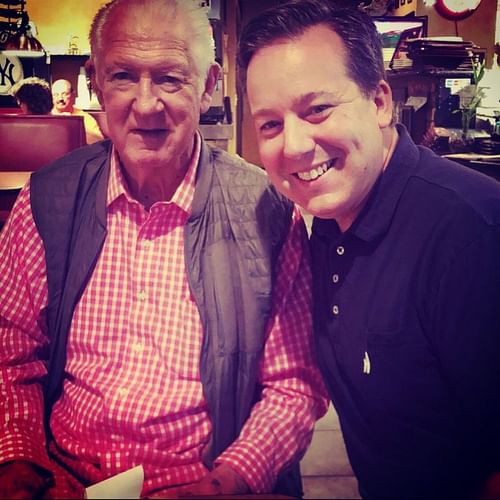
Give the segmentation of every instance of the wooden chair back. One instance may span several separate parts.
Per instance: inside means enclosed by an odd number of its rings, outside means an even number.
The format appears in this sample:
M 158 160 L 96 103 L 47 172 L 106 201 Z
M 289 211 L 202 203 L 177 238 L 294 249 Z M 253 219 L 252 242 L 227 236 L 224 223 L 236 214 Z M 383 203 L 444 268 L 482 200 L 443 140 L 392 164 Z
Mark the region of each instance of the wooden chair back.
M 34 171 L 69 152 L 86 144 L 84 123 L 82 116 L 28 115 L 16 115 L 0 114 L 0 171 Z

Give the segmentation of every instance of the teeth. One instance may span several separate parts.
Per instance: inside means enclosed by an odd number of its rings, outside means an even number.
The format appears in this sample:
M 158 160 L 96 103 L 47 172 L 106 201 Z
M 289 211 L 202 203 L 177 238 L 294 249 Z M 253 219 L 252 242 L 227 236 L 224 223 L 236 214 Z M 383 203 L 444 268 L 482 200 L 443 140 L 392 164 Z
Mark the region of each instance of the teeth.
M 322 175 L 330 168 L 333 163 L 333 160 L 329 160 L 331 161 L 325 162 L 317 167 L 305 172 L 296 172 L 299 179 L 307 181 L 314 180 Z

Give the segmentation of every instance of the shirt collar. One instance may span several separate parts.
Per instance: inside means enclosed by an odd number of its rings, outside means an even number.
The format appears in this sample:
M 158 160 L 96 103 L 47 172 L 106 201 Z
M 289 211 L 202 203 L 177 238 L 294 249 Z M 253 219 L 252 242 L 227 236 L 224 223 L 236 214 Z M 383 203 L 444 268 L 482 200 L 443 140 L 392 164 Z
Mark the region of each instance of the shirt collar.
M 398 133 L 398 141 L 388 165 L 373 187 L 366 204 L 350 228 L 346 231 L 345 235 L 351 235 L 365 241 L 371 241 L 386 232 L 390 224 L 400 198 L 408 180 L 411 176 L 418 162 L 419 154 L 417 146 L 413 143 L 404 125 L 396 125 Z M 330 238 L 338 238 L 340 230 L 336 221 L 332 219 L 319 219 L 315 216 L 312 230 L 320 236 Z
M 345 234 L 354 236 L 365 241 L 372 241 L 387 231 L 400 198 L 408 180 L 411 176 L 417 164 L 419 156 L 418 149 L 411 139 L 404 126 L 397 124 L 398 140 L 393 154 L 385 170 L 376 182 L 370 194 L 366 204 L 352 225 Z M 313 231 L 324 237 L 337 238 L 341 233 L 335 220 L 314 218 Z
M 196 174 L 200 157 L 201 145 L 201 138 L 198 132 L 195 135 L 194 148 L 186 174 L 170 200 L 162 203 L 173 203 L 183 210 L 190 215 L 195 187 Z M 117 151 L 113 145 L 110 160 L 110 174 L 107 193 L 107 205 L 108 209 L 114 202 L 120 198 L 124 198 L 128 203 L 138 203 L 133 197 L 129 190 L 121 169 Z
M 409 179 L 412 175 L 417 165 L 419 157 L 418 149 L 411 139 L 405 127 L 400 124 L 396 125 L 399 138 L 393 154 L 386 169 L 379 178 L 374 186 L 367 202 L 360 214 L 351 227 L 348 232 L 363 240 L 370 241 L 385 233 L 388 229 L 400 198 Z

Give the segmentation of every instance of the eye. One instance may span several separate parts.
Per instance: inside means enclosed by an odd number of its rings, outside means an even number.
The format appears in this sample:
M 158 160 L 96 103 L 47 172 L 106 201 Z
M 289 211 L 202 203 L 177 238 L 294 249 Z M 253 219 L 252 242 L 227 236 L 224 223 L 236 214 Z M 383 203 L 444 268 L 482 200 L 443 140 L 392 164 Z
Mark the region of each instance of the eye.
M 259 125 L 259 131 L 262 136 L 266 137 L 270 137 L 276 134 L 279 130 L 281 126 L 280 122 L 276 120 L 270 120 Z
M 328 104 L 322 104 L 324 105 L 320 105 L 314 106 L 310 109 L 309 114 L 315 115 L 324 113 L 328 110 L 331 109 L 332 106 Z
M 128 81 L 132 80 L 132 77 L 130 73 L 125 71 L 120 71 L 113 73 L 111 76 L 111 80 L 114 81 Z
M 182 86 L 184 82 L 183 78 L 179 76 L 170 74 L 160 75 L 155 77 L 154 80 L 155 84 L 162 86 L 162 88 L 169 92 L 175 91 L 179 90 Z
M 325 119 L 329 116 L 333 106 L 329 104 L 322 104 L 318 105 L 312 106 L 307 110 L 305 114 L 308 121 L 315 123 L 320 122 Z
M 267 122 L 266 122 L 260 126 L 260 130 L 264 130 L 263 131 L 267 130 L 271 130 L 279 126 L 279 122 L 277 121 L 269 121 Z
M 156 83 L 160 84 L 165 83 L 176 83 L 181 82 L 180 78 L 172 75 L 162 75 L 155 78 Z

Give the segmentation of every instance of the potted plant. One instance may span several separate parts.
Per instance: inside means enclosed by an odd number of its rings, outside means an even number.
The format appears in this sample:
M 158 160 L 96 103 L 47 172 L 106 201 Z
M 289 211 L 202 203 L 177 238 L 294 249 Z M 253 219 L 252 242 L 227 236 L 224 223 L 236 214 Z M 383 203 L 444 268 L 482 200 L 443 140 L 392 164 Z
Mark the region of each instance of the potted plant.
M 464 88 L 459 92 L 460 100 L 460 107 L 453 113 L 461 113 L 461 123 L 462 127 L 459 136 L 450 136 L 450 149 L 457 152 L 462 151 L 470 151 L 474 142 L 474 138 L 470 133 L 470 129 L 472 122 L 476 115 L 477 108 L 480 104 L 481 100 L 484 95 L 483 88 L 479 84 L 484 75 L 485 69 L 485 62 L 473 59 L 472 63 L 473 73 L 473 83 Z

